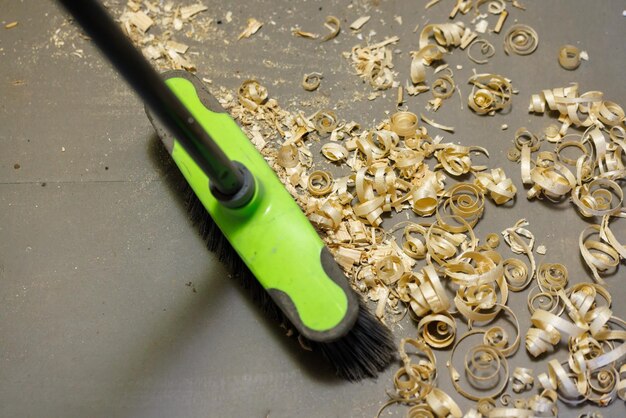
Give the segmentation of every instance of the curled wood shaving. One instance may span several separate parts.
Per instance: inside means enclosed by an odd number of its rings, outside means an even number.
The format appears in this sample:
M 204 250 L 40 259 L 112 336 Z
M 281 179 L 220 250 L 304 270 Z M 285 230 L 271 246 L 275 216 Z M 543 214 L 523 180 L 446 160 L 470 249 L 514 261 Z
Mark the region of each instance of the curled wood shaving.
M 410 201 L 412 204 L 412 210 L 417 214 L 421 216 L 428 216 L 434 213 L 438 204 L 438 195 L 443 190 L 442 179 L 438 173 L 427 171 L 422 180 L 420 185 L 414 188 L 410 194 Z
M 247 21 L 247 25 L 245 29 L 240 33 L 237 39 L 239 40 L 243 39 L 248 38 L 256 33 L 263 25 L 263 23 L 254 18 L 249 18 Z
M 466 351 L 463 364 L 464 374 L 467 378 L 469 384 L 474 388 L 479 388 L 481 391 L 480 395 L 471 392 L 462 387 L 460 383 L 460 375 L 454 365 L 454 360 L 456 352 L 462 341 L 468 338 L 485 332 L 481 330 L 471 330 L 462 336 L 456 343 L 452 350 L 448 364 L 451 379 L 454 387 L 458 393 L 468 399 L 481 402 L 480 409 L 485 410 L 482 399 L 494 398 L 500 395 L 506 387 L 509 377 L 509 366 L 506 357 L 497 349 L 489 345 L 483 344 L 474 345 Z
M 441 313 L 447 311 L 450 306 L 450 302 L 447 296 L 436 271 L 432 265 L 428 265 L 415 275 L 414 281 L 408 279 L 412 276 L 407 276 L 407 279 L 401 282 L 402 287 L 398 287 L 398 292 L 404 295 L 404 301 L 409 303 L 411 310 L 419 317 L 423 317 L 430 313 Z
M 529 112 L 544 113 L 547 104 L 548 109 L 558 111 L 561 115 L 563 125 L 560 132 L 562 136 L 569 126 L 573 125 L 577 127 L 589 127 L 598 120 L 610 126 L 618 125 L 623 119 L 623 117 L 617 106 L 614 113 L 606 109 L 603 116 L 605 121 L 600 120 L 603 97 L 602 92 L 592 91 L 579 94 L 577 84 L 573 84 L 568 87 L 549 90 L 544 90 L 540 93 L 531 95 L 531 101 L 529 107 Z
M 469 331 L 483 331 L 483 344 L 494 348 L 500 352 L 505 357 L 509 357 L 515 354 L 519 347 L 521 340 L 521 330 L 519 321 L 513 310 L 505 305 L 495 305 L 502 310 L 499 312 L 505 312 L 511 318 L 515 328 L 515 338 L 511 343 L 511 339 L 506 330 L 502 327 L 498 325 L 493 325 L 489 322 L 485 323 L 487 327 L 477 328 L 474 325 L 474 321 L 470 319 L 468 321 L 468 327 Z
M 527 193 L 527 197 L 530 199 L 543 196 L 554 202 L 559 201 L 566 197 L 571 190 L 575 187 L 576 179 L 566 166 L 556 161 L 551 161 L 552 165 L 544 166 L 539 165 L 540 157 L 538 157 L 538 164 L 530 170 L 530 181 L 533 186 Z M 522 153 L 522 159 L 524 165 L 524 153 Z M 528 149 L 526 146 L 524 149 Z
M 511 27 L 505 36 L 504 49 L 506 54 L 514 53 L 518 55 L 528 55 L 532 53 L 536 50 L 539 40 L 536 31 L 528 25 L 517 24 Z
M 518 417 L 539 417 L 558 416 L 558 408 L 556 403 L 558 396 L 555 390 L 544 389 L 540 394 L 532 396 L 526 399 L 511 399 L 510 395 L 506 393 L 500 396 L 500 401 L 504 407 L 511 406 L 506 408 L 492 408 L 487 417 L 503 418 Z
M 494 249 L 498 247 L 500 243 L 500 239 L 498 235 L 494 233 L 489 233 L 486 237 L 485 241 L 489 248 Z
M 447 313 L 440 314 L 430 314 L 423 317 L 419 322 L 417 328 L 417 332 L 429 346 L 436 348 L 444 348 L 452 344 L 454 341 L 456 333 L 456 321 Z
M 331 161 L 336 162 L 347 159 L 349 152 L 345 147 L 337 143 L 327 143 L 322 146 L 321 151 L 324 156 Z
M 539 265 L 537 272 L 537 280 L 539 287 L 543 292 L 547 292 L 553 294 L 557 294 L 558 291 L 565 289 L 568 281 L 568 273 L 567 269 L 564 265 L 557 263 L 543 263 Z
M 426 396 L 433 389 L 437 377 L 436 358 L 434 353 L 430 347 L 421 339 L 414 339 L 406 338 L 401 340 L 399 347 L 399 353 L 403 366 L 396 374 L 394 378 L 394 383 L 396 391 L 396 395 L 405 401 L 415 401 L 424 400 Z M 406 348 L 408 344 L 418 350 L 414 355 L 419 361 L 414 364 Z M 405 379 L 400 378 L 405 377 Z
M 438 417 L 444 417 L 451 416 L 454 418 L 461 418 L 462 413 L 459 407 L 456 403 L 448 394 L 437 388 L 433 388 L 430 393 L 426 397 L 426 403 L 435 414 Z
M 460 46 L 462 37 L 464 33 L 465 27 L 462 22 L 454 23 L 430 24 L 425 26 L 420 35 L 419 44 L 420 49 L 422 49 L 428 45 L 431 35 L 439 45 L 443 47 L 455 47 Z
M 558 61 L 561 66 L 565 69 L 569 70 L 573 70 L 577 69 L 580 65 L 581 61 L 581 51 L 576 47 L 572 45 L 565 45 L 560 48 L 558 57 Z
M 406 111 L 401 111 L 393 114 L 390 119 L 390 129 L 401 137 L 409 137 L 415 134 L 417 130 L 418 124 L 418 118 L 414 113 Z
M 490 196 L 497 205 L 502 205 L 514 198 L 517 190 L 511 179 L 507 178 L 505 172 L 500 168 L 496 168 L 489 172 L 475 173 L 476 177 L 474 183 L 484 192 L 488 192 Z
M 432 83 L 431 88 L 432 93 L 435 98 L 443 100 L 448 98 L 454 93 L 456 85 L 451 75 L 445 75 L 441 76 Z M 433 109 L 437 110 L 438 107 Z
M 533 315 L 532 321 L 536 328 L 532 328 L 527 335 L 527 347 L 533 356 L 540 354 L 559 341 L 561 331 L 570 335 L 569 343 L 570 351 L 568 359 L 564 364 L 551 359 L 548 364 L 548 373 L 543 373 L 537 376 L 539 382 L 544 389 L 557 392 L 559 399 L 571 405 L 576 405 L 586 401 L 590 401 L 604 407 L 613 400 L 618 392 L 620 376 L 615 368 L 611 364 L 626 355 L 626 343 L 617 346 L 601 344 L 609 339 L 624 340 L 626 336 L 622 327 L 623 321 L 612 316 L 610 308 L 611 299 L 609 293 L 601 286 L 586 283 L 582 283 L 567 291 L 558 290 L 557 293 L 567 309 L 571 322 L 557 316 L 538 310 Z M 620 326 L 620 330 L 613 330 L 610 325 L 613 320 Z M 605 304 L 600 304 L 599 296 L 604 300 Z
M 621 210 L 623 203 L 623 193 L 622 189 L 615 181 L 604 178 L 597 178 L 588 183 L 575 187 L 571 194 L 572 200 L 583 216 L 587 217 L 611 215 L 615 215 Z
M 528 268 L 526 264 L 520 260 L 515 258 L 509 258 L 503 261 L 504 275 L 510 290 L 516 292 L 524 290 L 530 283 L 532 279 L 532 275 L 529 275 Z
M 328 41 L 337 37 L 340 32 L 341 28 L 341 24 L 338 18 L 334 16 L 327 16 L 324 25 L 330 32 L 330 33 L 325 36 L 320 40 L 323 42 Z
M 585 329 L 580 327 L 549 312 L 539 309 L 532 314 L 531 320 L 533 327 L 529 329 L 526 335 L 526 349 L 534 358 L 553 348 L 561 339 L 561 332 L 573 337 L 578 337 L 584 333 Z
M 495 49 L 492 44 L 485 39 L 476 39 L 471 43 L 467 49 L 467 55 L 469 59 L 478 64 L 486 64 L 493 55 L 495 55 Z M 484 59 L 479 59 L 475 58 L 472 54 L 472 48 L 476 45 L 480 45 L 480 52 L 483 58 Z
M 532 389 L 534 381 L 533 374 L 533 370 L 528 368 L 516 367 L 513 372 L 512 377 L 512 388 L 514 392 L 518 393 Z
M 499 111 L 506 108 L 510 105 L 513 89 L 510 81 L 501 75 L 491 74 L 478 74 L 471 77 L 467 82 L 473 86 L 468 101 L 469 107 L 476 113 L 480 115 L 494 115 L 496 111 Z
M 490 321 L 494 319 L 508 300 L 508 287 L 503 277 L 502 259 L 495 251 L 481 252 L 466 251 L 462 256 L 469 261 L 447 262 L 446 267 L 446 275 L 456 283 L 461 284 L 454 299 L 455 306 L 466 319 L 477 321 Z
M 479 152 L 485 154 L 488 158 L 489 154 L 485 148 L 474 146 L 467 147 L 449 143 L 439 144 L 435 146 L 435 156 L 445 171 L 454 176 L 459 176 L 471 172 L 479 172 L 487 168 L 484 166 L 472 165 L 470 154 L 472 152 Z
M 336 230 L 339 226 L 343 217 L 341 204 L 333 200 L 327 200 L 325 203 L 311 211 L 307 214 L 311 222 L 321 228 L 331 230 Z M 360 252 L 356 250 L 343 247 L 340 247 L 338 251 L 338 257 L 349 263 L 349 267 L 358 262 L 360 258 Z M 318 194 L 327 194 L 319 191 L 320 186 L 313 184 L 312 191 L 310 186 L 309 189 L 313 195 Z M 309 184 L 311 184 L 312 173 L 309 177 Z M 332 188 L 332 183 L 328 183 Z
M 603 241 L 601 235 L 601 225 L 590 225 L 582 231 L 579 237 L 579 248 L 584 261 L 591 271 L 595 280 L 602 285 L 606 282 L 600 277 L 600 273 L 610 272 L 618 266 L 620 258 L 619 253 L 609 244 Z
M 317 197 L 325 195 L 331 192 L 333 184 L 332 178 L 331 174 L 325 171 L 317 170 L 309 174 L 308 181 L 308 190 L 312 195 Z
M 410 70 L 410 77 L 413 84 L 423 83 L 426 78 L 426 67 L 431 65 L 435 61 L 441 60 L 445 51 L 442 47 L 434 44 L 429 44 L 419 49 L 421 50 L 411 52 L 412 60 Z
M 419 46 L 419 50 L 411 52 L 412 59 L 411 63 L 410 74 L 411 82 L 418 88 L 408 92 L 418 94 L 426 87 L 419 85 L 425 82 L 426 76 L 426 67 L 431 65 L 435 61 L 441 60 L 447 48 L 457 47 L 461 45 L 465 31 L 465 26 L 461 23 L 445 23 L 443 24 L 432 24 L 425 26 L 420 35 Z M 442 100 L 452 95 L 455 87 L 451 72 L 449 75 L 439 78 L 433 86 L 434 96 L 435 96 L 434 103 L 430 105 L 435 111 L 440 106 Z M 431 35 L 437 43 L 429 43 Z M 435 69 L 435 74 L 439 71 Z
M 304 75 L 301 83 L 303 88 L 308 91 L 313 91 L 319 88 L 321 81 L 322 77 L 322 73 L 312 72 L 313 73 L 308 73 Z
M 321 110 L 316 113 L 313 118 L 313 124 L 316 130 L 320 133 L 324 133 L 328 134 L 334 131 L 338 124 L 338 119 L 335 113 L 331 110 L 325 109 L 326 110 Z
M 266 88 L 261 85 L 255 80 L 245 80 L 241 85 L 238 91 L 237 95 L 239 103 L 251 110 L 255 110 L 262 104 L 266 101 L 268 97 L 268 93 Z
M 524 146 L 527 146 L 532 152 L 536 151 L 540 148 L 541 144 L 541 140 L 535 135 L 524 127 L 522 127 L 517 129 L 514 135 L 514 143 L 517 149 L 521 151 Z
M 501 232 L 505 241 L 510 247 L 513 252 L 517 254 L 524 254 L 528 257 L 530 264 L 530 273 L 525 274 L 527 280 L 521 280 L 524 275 L 523 270 L 515 274 L 512 271 L 509 278 L 513 278 L 513 283 L 514 291 L 520 291 L 526 288 L 534 277 L 536 270 L 536 265 L 533 250 L 535 239 L 534 235 L 527 229 L 528 223 L 525 219 L 520 219 L 514 226 Z M 515 270 L 525 269 L 525 266 L 521 267 L 517 262 L 509 261 L 515 268 Z
M 469 183 L 459 183 L 447 190 L 444 195 L 448 197 L 439 207 L 437 211 L 437 216 L 439 224 L 444 224 L 443 218 L 441 214 L 449 211 L 452 215 L 460 217 L 472 227 L 476 224 L 483 213 L 484 207 L 484 195 L 480 189 L 474 185 Z

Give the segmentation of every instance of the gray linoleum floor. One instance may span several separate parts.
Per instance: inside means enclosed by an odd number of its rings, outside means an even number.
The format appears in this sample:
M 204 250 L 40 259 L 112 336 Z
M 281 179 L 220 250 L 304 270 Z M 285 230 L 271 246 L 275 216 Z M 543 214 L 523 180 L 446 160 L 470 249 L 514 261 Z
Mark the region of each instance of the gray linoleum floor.
M 205 248 L 187 218 L 179 188 L 180 177 L 159 145 L 138 99 L 83 38 L 67 35 L 64 45 L 56 46 L 53 37 L 72 33 L 58 7 L 51 1 L 0 0 L 0 417 L 372 417 L 385 400 L 395 365 L 378 379 L 354 384 L 335 380 L 325 365 L 282 335 L 227 277 L 227 272 Z M 513 209 L 495 208 L 490 202 L 477 231 L 482 235 L 500 231 L 526 216 L 539 242 L 549 247 L 545 260 L 562 262 L 568 266 L 572 283 L 590 279 L 578 256 L 577 235 L 585 224 L 568 204 L 555 207 L 525 200 L 517 166 L 505 159 L 515 129 L 522 125 L 538 132 L 553 120 L 526 113 L 529 94 L 577 81 L 583 90 L 602 90 L 610 100 L 626 105 L 626 22 L 624 1 L 525 1 L 528 11 L 513 10 L 506 29 L 515 19 L 533 26 L 541 36 L 538 51 L 527 57 L 503 55 L 500 37 L 493 37 L 497 53 L 488 65 L 478 68 L 459 51 L 448 57 L 461 86 L 464 96 L 470 91 L 463 82 L 474 69 L 506 74 L 520 91 L 509 114 L 480 118 L 461 106 L 456 95 L 436 113 L 436 120 L 458 127 L 451 140 L 489 147 L 491 166 L 502 166 L 518 185 L 520 193 Z M 257 77 L 286 108 L 301 108 L 308 114 L 335 104 L 340 117 L 367 125 L 394 109 L 395 95 L 352 103 L 354 92 L 370 93 L 341 54 L 360 42 L 347 28 L 335 41 L 322 44 L 292 37 L 291 28 L 299 24 L 304 30 L 318 30 L 326 15 L 335 15 L 347 23 L 366 13 L 374 16 L 366 29 L 376 30 L 375 40 L 399 34 L 401 54 L 394 58 L 401 81 L 408 75 L 408 51 L 417 49 L 416 23 L 445 22 L 452 2 L 444 1 L 426 12 L 422 2 L 384 1 L 363 2 L 271 0 L 222 2 L 204 0 L 216 21 L 232 11 L 233 21 L 221 25 L 214 38 L 202 44 L 191 42 L 200 75 L 212 79 L 214 85 L 235 89 L 246 78 Z M 573 42 L 588 51 L 591 59 L 574 72 L 564 71 L 555 60 L 559 46 Z M 616 315 L 625 317 L 623 267 L 610 281 Z M 258 34 L 242 43 L 233 41 L 247 18 L 253 16 L 267 23 Z M 322 88 L 316 93 L 305 93 L 299 85 L 303 73 L 322 70 L 326 75 Z M 519 311 L 523 328 L 528 326 L 524 295 L 512 295 L 511 305 Z M 445 366 L 448 352 L 438 352 L 441 386 L 452 394 Z M 618 401 L 601 413 L 612 418 L 626 415 L 624 402 Z M 426 95 L 408 100 L 408 109 L 422 113 Z M 511 368 L 530 362 L 523 348 L 511 361 Z M 394 329 L 398 337 L 415 335 L 414 325 Z M 571 417 L 596 408 L 585 406 L 580 410 L 561 413 Z M 14 29 L 3 28 L 11 20 L 20 22 Z M 543 371 L 546 363 L 537 363 L 534 370 Z M 471 404 L 455 396 L 464 409 Z M 405 409 L 393 408 L 388 411 L 401 415 Z M 402 15 L 402 26 L 393 18 Z M 510 130 L 499 130 L 505 122 Z

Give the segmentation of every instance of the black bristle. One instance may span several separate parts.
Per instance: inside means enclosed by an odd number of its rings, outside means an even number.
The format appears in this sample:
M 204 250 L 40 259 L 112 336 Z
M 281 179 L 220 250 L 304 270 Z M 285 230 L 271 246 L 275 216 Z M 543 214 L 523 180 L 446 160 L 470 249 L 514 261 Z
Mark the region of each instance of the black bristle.
M 384 370 L 395 358 L 396 348 L 390 331 L 371 314 L 361 298 L 357 296 L 359 303 L 359 314 L 356 322 L 350 332 L 343 337 L 330 343 L 323 343 L 302 338 L 304 343 L 316 351 L 320 352 L 335 369 L 339 376 L 354 381 L 369 377 L 376 377 L 378 373 Z M 279 307 L 256 279 L 215 223 L 190 187 L 187 185 L 187 206 L 191 220 L 197 227 L 209 250 L 215 253 L 221 261 L 230 269 L 232 274 L 250 294 L 255 303 L 259 305 L 265 315 L 289 329 L 295 329 Z
M 333 366 L 341 377 L 354 381 L 369 377 L 376 377 L 378 373 L 384 370 L 395 358 L 396 348 L 390 331 L 373 316 L 359 296 L 359 314 L 356 322 L 350 332 L 339 340 L 330 343 L 308 342 L 314 351 L 319 350 L 323 355 Z

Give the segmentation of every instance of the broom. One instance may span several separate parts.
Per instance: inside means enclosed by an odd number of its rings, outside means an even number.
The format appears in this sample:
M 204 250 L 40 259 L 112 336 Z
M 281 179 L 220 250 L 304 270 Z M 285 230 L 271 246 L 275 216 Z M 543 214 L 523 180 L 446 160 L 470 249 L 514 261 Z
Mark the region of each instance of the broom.
M 196 77 L 184 71 L 172 71 L 160 76 L 134 47 L 97 0 L 60 0 L 144 101 L 149 109 L 148 116 L 171 156 L 194 193 L 188 203 L 191 216 L 198 226 L 208 245 L 256 297 L 270 316 L 294 327 L 312 349 L 321 353 L 342 377 L 352 380 L 375 376 L 394 359 L 396 350 L 390 332 L 370 313 L 362 300 L 350 287 L 345 276 L 313 227 L 272 170 L 239 127 Z

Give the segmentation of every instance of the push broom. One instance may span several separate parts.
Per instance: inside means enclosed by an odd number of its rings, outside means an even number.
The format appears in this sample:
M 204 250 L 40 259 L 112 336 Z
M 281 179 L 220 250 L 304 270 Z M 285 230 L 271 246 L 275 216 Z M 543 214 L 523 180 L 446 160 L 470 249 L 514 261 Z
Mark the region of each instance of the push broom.
M 163 143 L 193 191 L 189 204 L 191 216 L 198 225 L 207 244 L 257 298 L 266 312 L 275 319 L 293 326 L 311 348 L 324 356 L 342 377 L 353 380 L 377 376 L 395 357 L 395 346 L 389 330 L 370 313 L 361 298 L 350 287 L 346 277 L 313 227 L 273 171 L 240 128 L 196 77 L 184 71 L 171 71 L 160 76 L 135 48 L 97 0 L 59 0 L 147 104 L 148 115 Z

